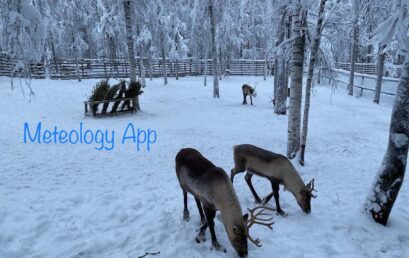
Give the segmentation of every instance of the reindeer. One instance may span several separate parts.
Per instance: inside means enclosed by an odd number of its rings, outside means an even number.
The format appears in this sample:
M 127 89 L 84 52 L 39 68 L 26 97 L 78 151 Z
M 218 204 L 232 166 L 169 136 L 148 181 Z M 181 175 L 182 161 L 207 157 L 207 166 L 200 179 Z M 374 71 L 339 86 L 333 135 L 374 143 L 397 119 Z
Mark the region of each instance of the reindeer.
M 267 215 L 263 212 L 269 208 L 260 207 L 250 210 L 251 218 L 248 218 L 248 214 L 242 215 L 241 207 L 232 184 L 228 176 L 222 168 L 217 167 L 203 156 L 195 149 L 188 148 L 180 150 L 176 157 L 176 174 L 183 192 L 184 204 L 183 219 L 188 222 L 189 218 L 188 201 L 187 193 L 193 194 L 201 218 L 202 224 L 195 241 L 199 243 L 206 240 L 205 236 L 205 232 L 208 226 L 211 234 L 212 246 L 217 250 L 226 252 L 225 248 L 219 244 L 216 237 L 214 227 L 214 220 L 217 209 L 221 212 L 223 223 L 229 239 L 233 247 L 240 257 L 246 257 L 248 252 L 247 238 L 256 245 L 261 247 L 259 239 L 254 240 L 249 236 L 248 231 L 251 226 L 255 224 L 260 224 L 272 228 L 272 223 L 270 219 L 256 218 L 259 216 Z M 256 209 L 261 209 L 258 213 L 254 214 Z
M 235 166 L 231 171 L 231 181 L 233 182 L 235 174 L 247 171 L 245 179 L 255 199 L 255 203 L 261 203 L 264 205 L 274 196 L 276 205 L 277 213 L 286 217 L 286 213 L 281 209 L 279 201 L 279 185 L 281 184 L 293 194 L 298 204 L 305 213 L 311 213 L 311 198 L 316 198 L 316 195 L 313 194 L 314 190 L 314 179 L 312 179 L 306 186 L 289 159 L 282 155 L 265 150 L 249 144 L 243 144 L 234 146 L 234 158 Z M 261 200 L 254 188 L 251 181 L 254 174 L 269 179 L 272 187 L 272 193 L 271 193 Z
M 244 84 L 242 87 L 243 99 L 243 103 L 241 104 L 247 104 L 246 98 L 248 97 L 246 96 L 250 96 L 251 105 L 253 105 L 252 101 L 252 97 L 256 97 L 257 93 L 256 92 L 256 88 L 257 84 L 256 83 L 254 88 L 253 88 L 248 84 Z

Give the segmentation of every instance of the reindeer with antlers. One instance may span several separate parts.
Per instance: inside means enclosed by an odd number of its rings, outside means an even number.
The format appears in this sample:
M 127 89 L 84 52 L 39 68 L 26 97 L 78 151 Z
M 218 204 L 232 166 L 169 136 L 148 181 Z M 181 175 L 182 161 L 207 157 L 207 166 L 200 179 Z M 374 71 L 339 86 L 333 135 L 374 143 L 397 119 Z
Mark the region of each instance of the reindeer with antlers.
M 276 205 L 277 213 L 286 217 L 286 213 L 281 209 L 279 201 L 279 185 L 282 184 L 293 194 L 296 199 L 298 204 L 305 213 L 311 213 L 311 198 L 317 198 L 314 194 L 314 179 L 305 185 L 298 173 L 288 158 L 282 155 L 265 150 L 249 144 L 243 144 L 234 146 L 234 158 L 235 166 L 231 171 L 231 181 L 233 181 L 236 174 L 246 171 L 245 179 L 255 199 L 256 203 L 261 203 L 264 205 L 274 196 Z M 262 200 L 260 199 L 253 186 L 251 181 L 254 174 L 269 179 L 272 186 L 272 192 Z
M 250 96 L 251 105 L 253 105 L 252 101 L 252 97 L 256 97 L 257 93 L 256 91 L 257 83 L 255 83 L 255 87 L 253 88 L 248 84 L 244 84 L 242 87 L 243 99 L 243 103 L 241 104 L 247 104 L 247 99 L 246 101 L 247 96 Z
M 247 244 L 247 238 L 257 246 L 261 246 L 259 239 L 253 240 L 248 233 L 250 227 L 255 224 L 264 225 L 271 228 L 273 223 L 270 218 L 265 218 L 268 208 L 258 207 L 250 211 L 250 220 L 247 213 L 243 217 L 241 207 L 232 184 L 228 176 L 222 168 L 217 167 L 203 156 L 195 149 L 188 148 L 180 150 L 176 157 L 176 174 L 183 192 L 184 200 L 184 206 L 183 219 L 189 221 L 189 212 L 187 204 L 188 199 L 187 194 L 189 193 L 193 195 L 202 221 L 202 225 L 196 238 L 196 242 L 199 243 L 206 240 L 205 235 L 205 231 L 209 226 L 212 242 L 212 246 L 217 250 L 226 252 L 226 249 L 219 244 L 216 237 L 214 227 L 214 220 L 217 209 L 221 212 L 222 220 L 230 242 L 240 257 L 247 256 L 248 251 Z M 256 209 L 260 211 L 254 215 Z

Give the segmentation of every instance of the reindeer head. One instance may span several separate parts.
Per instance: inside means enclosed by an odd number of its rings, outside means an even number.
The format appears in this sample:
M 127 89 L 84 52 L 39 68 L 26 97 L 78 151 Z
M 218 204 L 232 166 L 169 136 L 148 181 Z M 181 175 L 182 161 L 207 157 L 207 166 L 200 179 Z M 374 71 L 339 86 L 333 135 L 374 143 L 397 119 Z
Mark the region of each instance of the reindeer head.
M 257 88 L 257 82 L 255 82 L 255 84 L 254 88 L 251 89 L 251 93 L 253 97 L 256 97 L 257 95 L 256 86 Z
M 311 198 L 316 198 L 317 196 L 312 193 L 317 191 L 314 188 L 314 179 L 312 179 L 301 191 L 300 196 L 302 197 L 298 198 L 297 197 L 297 201 L 302 210 L 306 213 L 310 213 L 311 211 Z
M 273 209 L 265 206 L 259 206 L 248 210 L 250 214 L 250 219 L 248 214 L 243 215 L 242 223 L 238 224 L 234 224 L 231 229 L 232 235 L 229 231 L 231 231 L 228 229 L 228 233 L 229 239 L 232 245 L 237 252 L 240 257 L 246 257 L 248 253 L 247 239 L 251 242 L 258 247 L 262 246 L 259 239 L 254 239 L 250 236 L 249 231 L 251 227 L 255 224 L 264 225 L 271 229 L 274 223 L 272 220 L 272 215 L 265 212 L 268 211 L 273 211 Z
M 247 240 L 247 229 L 246 224 L 247 226 L 248 215 L 246 214 L 242 217 L 242 221 L 236 221 L 236 223 L 231 227 L 226 227 L 229 239 L 233 247 L 236 251 L 240 257 L 246 257 L 248 253 Z

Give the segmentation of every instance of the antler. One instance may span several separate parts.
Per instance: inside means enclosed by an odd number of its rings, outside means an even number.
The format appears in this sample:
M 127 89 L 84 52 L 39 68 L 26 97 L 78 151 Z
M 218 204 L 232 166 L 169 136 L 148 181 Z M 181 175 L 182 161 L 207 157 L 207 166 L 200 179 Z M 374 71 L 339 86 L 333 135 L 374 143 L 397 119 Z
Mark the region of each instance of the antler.
M 254 90 L 255 90 L 257 86 L 257 82 L 255 82 L 255 85 Z
M 272 221 L 273 217 L 271 214 L 265 213 L 266 210 L 273 211 L 274 211 L 274 209 L 264 206 L 258 206 L 252 209 L 248 209 L 250 216 L 249 220 L 247 223 L 247 234 L 248 238 L 252 243 L 258 247 L 262 246 L 259 239 L 254 239 L 250 236 L 249 231 L 250 227 L 256 224 L 267 226 L 268 228 L 272 229 L 272 225 L 275 223 Z M 261 216 L 272 216 L 267 218 Z
M 314 183 L 315 179 L 312 179 L 306 186 L 306 187 L 312 198 L 316 198 L 317 196 L 318 195 L 314 195 L 313 192 L 317 192 L 314 188 Z

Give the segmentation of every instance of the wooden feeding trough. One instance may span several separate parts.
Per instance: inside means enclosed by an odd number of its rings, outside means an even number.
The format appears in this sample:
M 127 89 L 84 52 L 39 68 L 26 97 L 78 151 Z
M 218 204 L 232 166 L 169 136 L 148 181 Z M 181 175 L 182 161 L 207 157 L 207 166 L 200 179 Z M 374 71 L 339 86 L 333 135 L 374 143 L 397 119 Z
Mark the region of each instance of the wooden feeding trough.
M 98 117 L 111 116 L 128 113 L 132 113 L 137 111 L 137 98 L 118 98 L 116 99 L 105 100 L 97 101 L 84 101 L 84 107 L 85 115 L 88 116 Z

